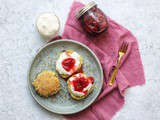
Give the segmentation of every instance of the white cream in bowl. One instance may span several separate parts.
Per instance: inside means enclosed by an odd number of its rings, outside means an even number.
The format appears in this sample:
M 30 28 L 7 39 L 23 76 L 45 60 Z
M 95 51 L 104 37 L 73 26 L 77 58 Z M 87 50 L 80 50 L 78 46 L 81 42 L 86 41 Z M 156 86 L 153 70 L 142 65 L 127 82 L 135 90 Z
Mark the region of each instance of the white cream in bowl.
M 49 37 L 54 37 L 57 32 L 58 32 L 60 25 L 59 19 L 58 18 L 55 14 L 49 13 L 45 13 L 43 14 L 42 14 L 38 17 L 36 25 L 38 31 L 42 36 Z

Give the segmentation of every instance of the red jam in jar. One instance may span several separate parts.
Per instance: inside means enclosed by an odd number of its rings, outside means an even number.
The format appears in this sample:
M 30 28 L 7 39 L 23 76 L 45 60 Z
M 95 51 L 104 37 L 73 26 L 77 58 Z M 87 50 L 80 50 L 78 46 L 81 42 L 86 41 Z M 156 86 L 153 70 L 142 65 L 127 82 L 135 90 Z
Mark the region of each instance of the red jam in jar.
M 96 36 L 100 34 L 106 30 L 107 30 L 107 29 L 109 26 L 109 24 L 105 14 L 99 9 L 95 3 L 96 2 L 91 1 L 93 2 L 91 2 L 85 6 L 79 11 L 77 13 L 75 17 L 80 21 L 84 29 L 90 34 L 94 36 Z

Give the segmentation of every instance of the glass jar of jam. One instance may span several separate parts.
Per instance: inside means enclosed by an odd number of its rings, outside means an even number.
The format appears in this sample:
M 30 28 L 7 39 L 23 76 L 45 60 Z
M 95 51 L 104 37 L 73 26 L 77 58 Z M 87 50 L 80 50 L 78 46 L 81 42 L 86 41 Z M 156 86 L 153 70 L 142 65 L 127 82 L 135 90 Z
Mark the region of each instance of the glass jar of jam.
M 84 29 L 91 35 L 96 36 L 100 34 L 106 30 L 107 30 L 107 29 L 109 26 L 109 24 L 105 14 L 99 9 L 94 1 L 91 2 L 83 7 L 80 11 L 77 12 L 75 16 L 77 19 L 78 20 L 80 21 Z

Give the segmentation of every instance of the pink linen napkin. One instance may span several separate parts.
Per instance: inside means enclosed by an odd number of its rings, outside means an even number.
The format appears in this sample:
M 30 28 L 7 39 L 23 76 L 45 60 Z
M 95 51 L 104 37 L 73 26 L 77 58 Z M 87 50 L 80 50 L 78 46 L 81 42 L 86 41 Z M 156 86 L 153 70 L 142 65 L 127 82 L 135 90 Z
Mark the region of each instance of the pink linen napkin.
M 124 95 L 125 89 L 136 85 L 141 85 L 145 83 L 145 80 L 143 68 L 141 60 L 137 41 L 133 34 L 128 30 L 123 27 L 108 17 L 109 23 L 110 25 L 107 31 L 97 37 L 93 37 L 89 35 L 82 28 L 78 21 L 75 17 L 75 13 L 79 10 L 84 6 L 81 2 L 74 1 L 71 7 L 71 10 L 68 16 L 68 18 L 65 27 L 64 32 L 62 35 L 62 39 L 71 39 L 82 43 L 89 47 L 97 56 L 103 68 L 104 76 L 104 83 L 102 91 L 99 96 L 93 104 L 86 109 L 78 113 L 64 116 L 68 119 L 73 120 L 109 120 L 115 115 L 117 111 L 121 109 L 124 103 Z M 129 43 L 129 47 L 127 52 L 123 58 L 118 72 L 116 76 L 116 80 L 115 84 L 111 87 L 108 85 L 109 77 L 116 62 L 118 56 L 118 52 L 120 45 L 124 42 L 122 41 L 126 41 Z

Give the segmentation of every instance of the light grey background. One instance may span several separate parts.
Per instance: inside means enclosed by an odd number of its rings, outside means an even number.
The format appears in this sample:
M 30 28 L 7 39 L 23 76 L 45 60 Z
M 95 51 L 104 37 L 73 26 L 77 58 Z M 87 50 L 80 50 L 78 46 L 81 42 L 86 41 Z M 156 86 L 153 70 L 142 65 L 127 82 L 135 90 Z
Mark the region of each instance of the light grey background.
M 45 120 L 43 119 L 51 120 L 55 120 L 64 119 L 60 116 L 49 112 L 42 108 L 35 102 L 30 93 L 27 84 L 27 71 L 29 63 L 33 57 L 36 52 L 36 50 L 46 43 L 47 41 L 38 34 L 35 27 L 35 23 L 37 18 L 41 13 L 48 12 L 54 12 L 59 17 L 61 24 L 59 35 L 61 35 L 63 31 L 69 9 L 73 0 L 0 0 L 0 119 L 7 120 L 26 120 L 30 119 L 35 120 Z M 142 86 L 137 86 L 126 91 L 125 104 L 123 108 L 114 116 L 113 120 L 156 120 L 160 119 L 160 50 L 160 0 L 94 0 L 102 10 L 113 19 L 127 28 L 131 30 L 138 40 L 141 55 L 146 77 L 146 84 Z M 80 0 L 86 3 L 91 0 Z

